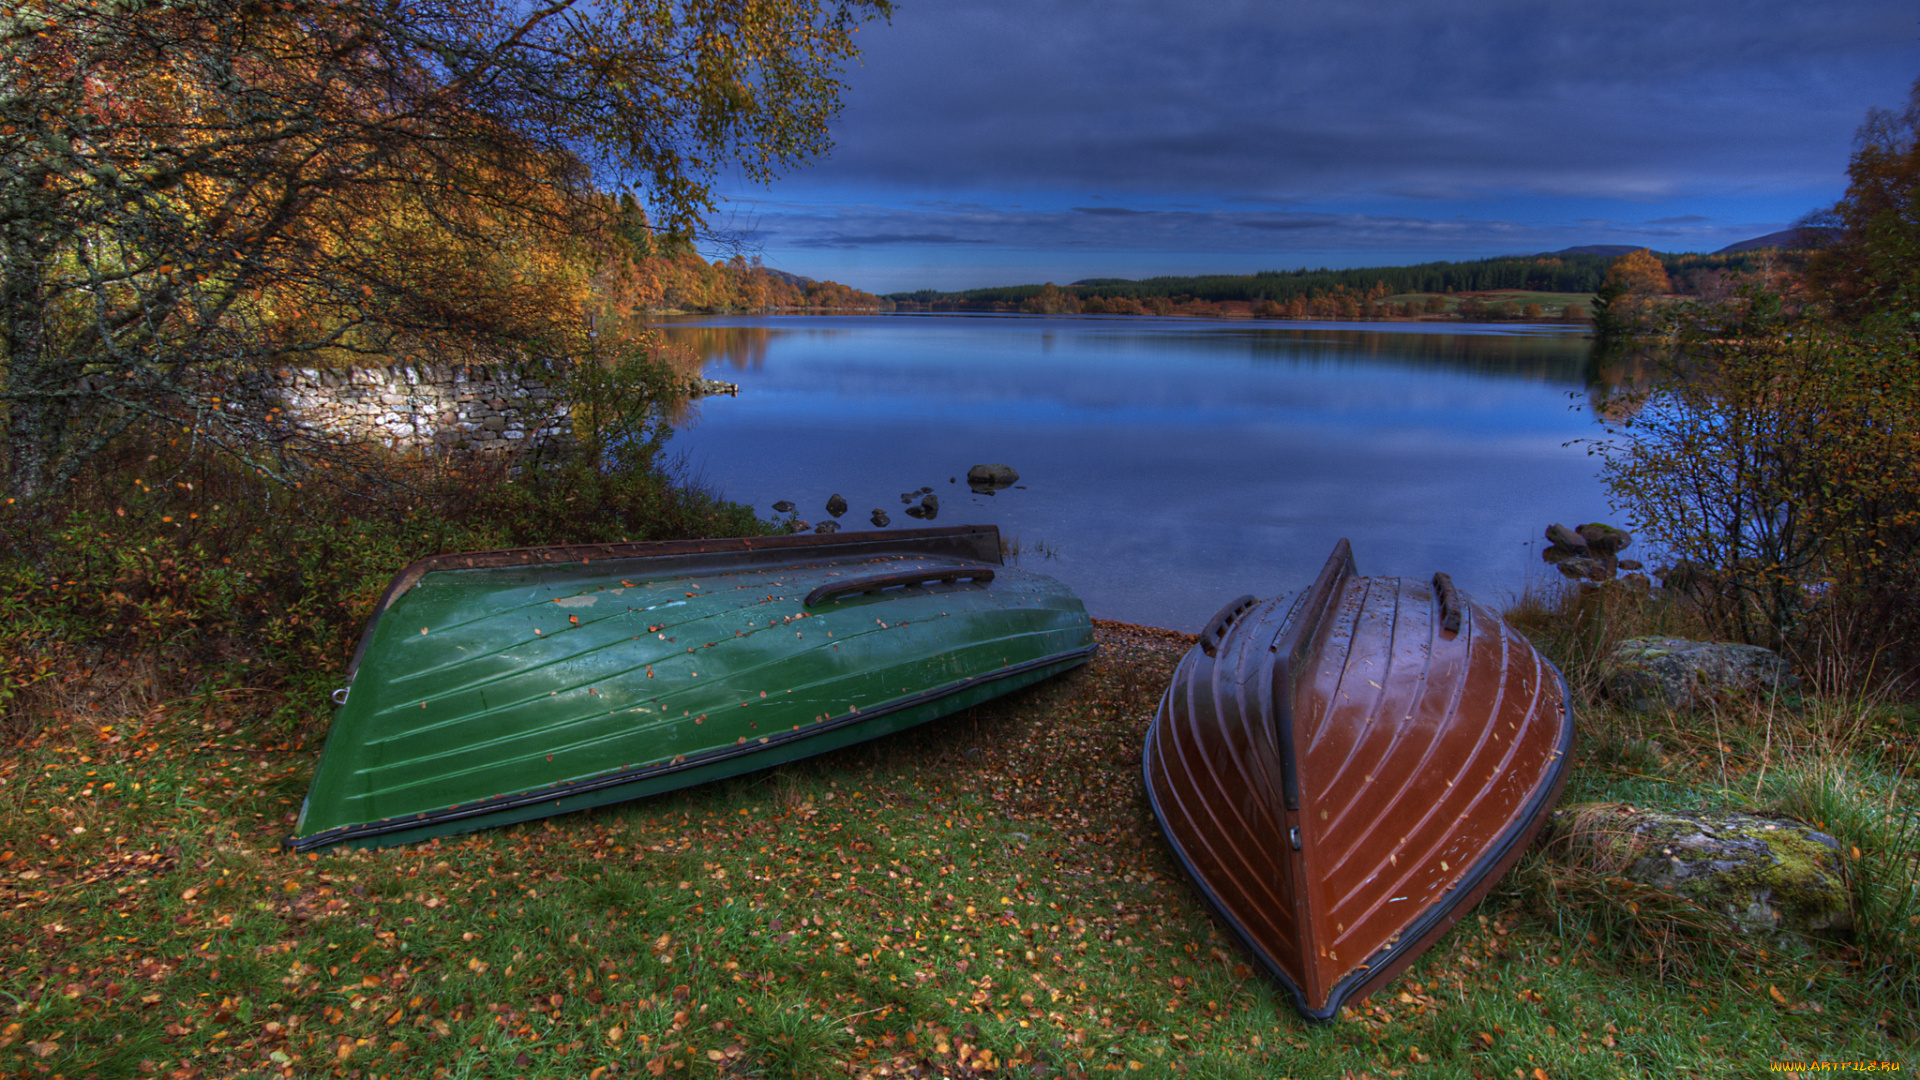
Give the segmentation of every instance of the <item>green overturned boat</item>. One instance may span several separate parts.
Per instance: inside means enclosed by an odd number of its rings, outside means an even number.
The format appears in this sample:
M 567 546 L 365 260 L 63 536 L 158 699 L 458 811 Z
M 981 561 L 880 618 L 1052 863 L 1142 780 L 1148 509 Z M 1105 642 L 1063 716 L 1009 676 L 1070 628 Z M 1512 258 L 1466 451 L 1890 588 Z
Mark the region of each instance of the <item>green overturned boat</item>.
M 340 844 L 382 847 L 511 823 L 658 793 L 754 770 L 895 732 L 1022 687 L 1086 661 L 1094 649 L 1089 617 L 1073 592 L 1051 578 L 1003 566 L 997 528 L 963 526 L 899 531 L 518 549 L 437 556 L 415 563 L 395 576 L 361 639 L 290 848 L 303 852 Z

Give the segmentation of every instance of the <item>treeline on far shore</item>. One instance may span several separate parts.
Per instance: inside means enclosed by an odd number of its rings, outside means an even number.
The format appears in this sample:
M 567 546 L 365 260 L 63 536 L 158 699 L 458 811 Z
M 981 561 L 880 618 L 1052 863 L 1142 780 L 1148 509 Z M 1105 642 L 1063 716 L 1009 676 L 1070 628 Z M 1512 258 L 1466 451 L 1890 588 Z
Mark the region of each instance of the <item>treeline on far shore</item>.
M 1211 275 L 1141 279 L 1091 278 L 1061 286 L 1045 283 L 946 292 L 927 290 L 887 294 L 898 310 L 1113 314 L 1245 315 L 1280 318 L 1431 318 L 1435 317 L 1587 320 L 1591 296 L 1601 287 L 1615 254 L 1560 253 L 1547 255 L 1336 270 L 1261 271 L 1250 275 Z M 1710 254 L 1655 254 L 1679 295 L 1713 297 L 1728 290 L 1729 283 L 1778 264 L 1799 259 L 1799 253 L 1766 249 Z
M 788 311 L 868 311 L 893 310 L 893 301 L 836 282 L 816 280 L 768 268 L 741 255 L 710 262 L 689 247 L 657 244 L 655 253 L 642 261 L 647 308 L 651 311 L 697 313 Z

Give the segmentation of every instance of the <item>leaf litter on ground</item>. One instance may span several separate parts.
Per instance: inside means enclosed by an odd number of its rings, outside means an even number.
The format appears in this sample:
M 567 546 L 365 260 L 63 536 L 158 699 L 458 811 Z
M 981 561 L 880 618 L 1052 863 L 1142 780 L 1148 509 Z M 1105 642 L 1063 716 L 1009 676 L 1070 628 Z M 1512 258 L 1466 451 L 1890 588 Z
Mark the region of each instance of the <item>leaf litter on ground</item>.
M 1138 778 L 1141 737 L 1189 636 L 1098 622 L 1101 652 L 1085 669 L 910 732 L 759 774 L 610 808 L 403 848 L 295 856 L 281 848 L 319 748 L 318 736 L 264 735 L 277 704 L 238 693 L 154 706 L 136 715 L 78 714 L 44 725 L 0 764 L 0 1070 L 21 1076 L 752 1077 L 1429 1076 L 1547 1078 L 1752 1074 L 1767 1060 L 1891 1060 L 1902 1050 L 1842 965 L 1804 957 L 1764 971 L 1736 965 L 1660 979 L 1605 922 L 1553 899 L 1525 868 L 1400 978 L 1326 1027 L 1306 1027 L 1184 880 L 1161 842 Z

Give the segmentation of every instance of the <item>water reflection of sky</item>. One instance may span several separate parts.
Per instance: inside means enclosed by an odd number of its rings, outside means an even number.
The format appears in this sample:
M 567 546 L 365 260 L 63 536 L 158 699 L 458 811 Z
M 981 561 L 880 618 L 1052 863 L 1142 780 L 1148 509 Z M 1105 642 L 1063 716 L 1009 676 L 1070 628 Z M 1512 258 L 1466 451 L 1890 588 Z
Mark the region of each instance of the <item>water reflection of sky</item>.
M 1518 591 L 1537 570 L 1537 539 L 1548 522 L 1606 519 L 1606 501 L 1583 448 L 1564 444 L 1598 434 L 1590 416 L 1571 407 L 1584 396 L 1585 341 L 1567 335 L 1351 329 L 1179 320 L 945 319 L 941 318 L 757 319 L 676 324 L 669 332 L 707 358 L 706 375 L 740 383 L 739 397 L 707 399 L 671 447 L 698 477 L 766 514 L 775 500 L 793 499 L 805 521 L 823 520 L 827 496 L 840 492 L 853 507 L 841 526 L 864 528 L 871 508 L 886 509 L 896 528 L 915 526 L 898 495 L 930 485 L 943 500 L 938 523 L 995 524 L 1030 547 L 1041 541 L 1057 555 L 1021 563 L 1069 582 L 1097 616 L 1194 631 L 1228 598 L 1303 588 L 1339 536 L 1351 538 L 1362 573 L 1422 575 L 1444 568 L 1469 591 L 1496 601 Z M 1003 461 L 1020 470 L 1024 489 L 975 496 L 963 484 L 968 466 Z

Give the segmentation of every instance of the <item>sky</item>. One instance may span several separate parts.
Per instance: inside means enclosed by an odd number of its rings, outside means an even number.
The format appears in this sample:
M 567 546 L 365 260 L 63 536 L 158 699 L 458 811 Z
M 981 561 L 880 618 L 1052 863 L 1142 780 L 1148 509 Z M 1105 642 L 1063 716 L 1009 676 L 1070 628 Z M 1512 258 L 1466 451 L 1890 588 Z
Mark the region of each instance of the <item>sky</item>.
M 849 68 L 831 154 L 762 188 L 723 178 L 724 204 L 712 220 L 775 268 L 881 293 L 1116 277 L 1386 265 L 1544 252 L 1582 244 L 1636 244 L 1664 251 L 1708 251 L 1783 228 L 1842 195 L 1854 135 L 1870 107 L 1902 108 L 1920 68 L 1920 4 L 1910 0 L 1366 0 L 900 0 L 891 19 L 861 29 L 861 64 Z

